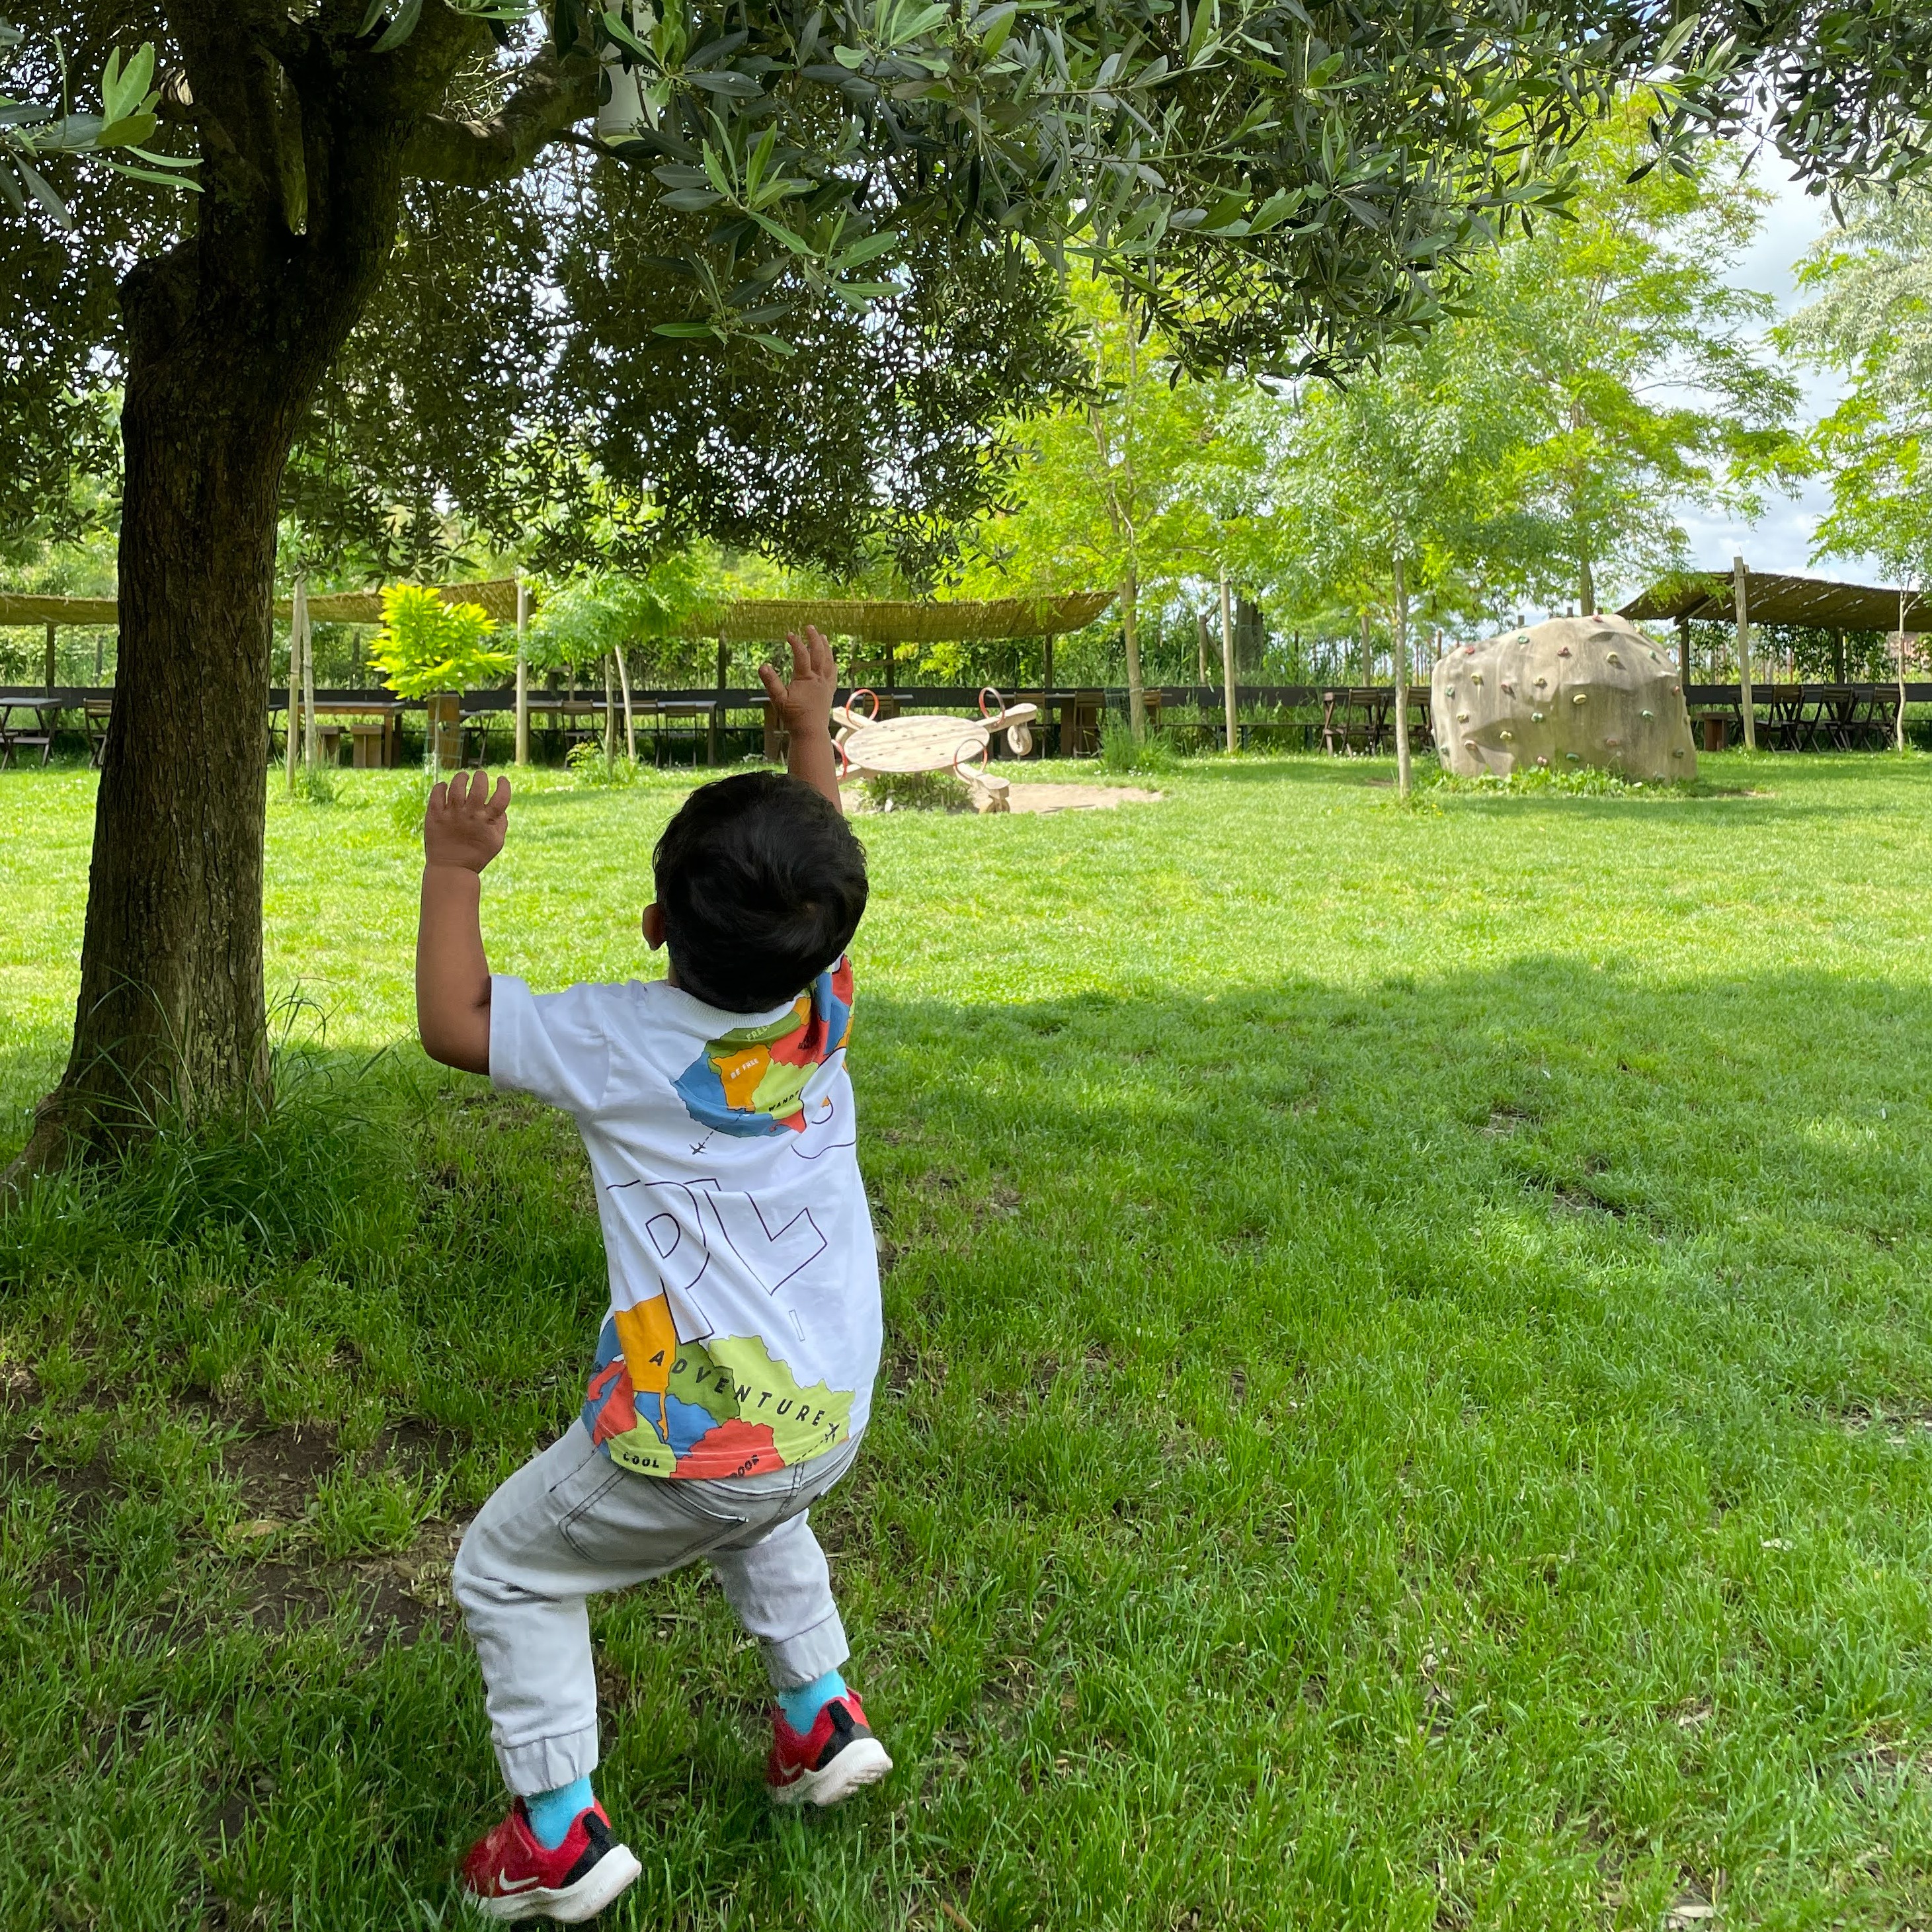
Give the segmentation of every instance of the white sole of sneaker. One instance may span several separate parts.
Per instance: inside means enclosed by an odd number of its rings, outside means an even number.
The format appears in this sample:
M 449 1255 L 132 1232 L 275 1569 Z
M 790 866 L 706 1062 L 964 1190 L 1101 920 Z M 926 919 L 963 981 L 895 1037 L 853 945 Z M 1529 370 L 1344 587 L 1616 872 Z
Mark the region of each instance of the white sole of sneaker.
M 560 1923 L 576 1924 L 588 1920 L 607 1907 L 640 1875 L 642 1867 L 626 1845 L 616 1844 L 576 1884 L 558 1889 L 534 1888 L 525 1892 L 487 1899 L 471 1895 L 472 1904 L 486 1917 L 500 1922 L 512 1922 L 542 1917 Z
M 808 1770 L 789 1784 L 771 1788 L 773 1801 L 780 1804 L 808 1804 L 823 1808 L 836 1805 L 857 1791 L 880 1782 L 892 1768 L 892 1761 L 877 1738 L 855 1738 L 822 1770 Z

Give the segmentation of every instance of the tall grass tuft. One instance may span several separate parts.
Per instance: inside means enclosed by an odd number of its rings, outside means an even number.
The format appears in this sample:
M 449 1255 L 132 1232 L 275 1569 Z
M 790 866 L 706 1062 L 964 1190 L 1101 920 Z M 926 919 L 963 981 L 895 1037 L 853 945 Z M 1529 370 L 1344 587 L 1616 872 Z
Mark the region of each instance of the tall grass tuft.
M 1114 775 L 1172 773 L 1179 767 L 1180 755 L 1170 736 L 1162 731 L 1150 731 L 1144 739 L 1136 741 L 1126 721 L 1109 716 L 1103 723 L 1100 758 L 1102 769 Z
M 636 784 L 640 775 L 638 763 L 624 754 L 608 758 L 600 742 L 586 742 L 571 748 L 566 760 L 573 784 L 596 788 L 626 788 Z
M 371 1203 L 399 1197 L 389 1168 L 394 1123 L 378 1118 L 375 1103 L 386 1088 L 362 1077 L 367 1065 L 303 1048 L 275 1055 L 277 1102 L 188 1126 L 165 1121 L 116 1160 L 52 1174 L 0 1208 L 0 1284 L 18 1283 L 37 1272 L 106 1267 L 146 1246 L 242 1244 L 255 1262 L 270 1265 L 324 1253 L 367 1238 Z

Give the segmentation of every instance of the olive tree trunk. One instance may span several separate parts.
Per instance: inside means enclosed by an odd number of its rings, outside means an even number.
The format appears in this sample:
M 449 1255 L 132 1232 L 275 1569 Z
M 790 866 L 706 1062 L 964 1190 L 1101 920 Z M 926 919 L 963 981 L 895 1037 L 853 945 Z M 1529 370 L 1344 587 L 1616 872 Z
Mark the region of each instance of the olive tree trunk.
M 1119 598 L 1122 616 L 1129 705 L 1129 728 L 1133 742 L 1138 746 L 1147 740 L 1148 716 L 1138 638 L 1138 581 L 1136 569 L 1130 563 L 1124 573 L 1120 588 Z
M 1406 801 L 1412 794 L 1413 772 L 1407 714 L 1408 671 L 1408 628 L 1409 602 L 1405 561 L 1399 552 L 1394 559 L 1393 665 L 1394 730 L 1397 762 L 1398 797 Z
M 180 8 L 196 108 L 221 135 L 202 140 L 206 184 L 188 239 L 130 270 L 121 289 L 127 350 L 117 689 L 101 761 L 73 1048 L 13 1174 L 20 1178 L 81 1153 L 119 1146 L 166 1120 L 188 1123 L 269 1099 L 262 923 L 273 568 L 280 484 L 297 424 L 377 284 L 395 235 L 407 141 L 477 29 L 446 16 L 388 67 L 296 57 L 279 73 L 222 8 Z

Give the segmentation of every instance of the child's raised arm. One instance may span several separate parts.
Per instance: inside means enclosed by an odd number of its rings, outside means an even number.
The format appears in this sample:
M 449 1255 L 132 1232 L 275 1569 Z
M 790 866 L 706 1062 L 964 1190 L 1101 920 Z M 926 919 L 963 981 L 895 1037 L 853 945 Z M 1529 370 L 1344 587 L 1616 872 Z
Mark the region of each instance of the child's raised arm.
M 830 719 L 837 688 L 832 652 L 820 632 L 808 625 L 802 640 L 796 634 L 787 634 L 794 664 L 789 682 L 770 664 L 760 667 L 759 676 L 789 734 L 788 766 L 790 775 L 812 785 L 842 812 L 836 759 L 830 733 Z
M 463 1070 L 488 1073 L 490 1018 L 490 976 L 480 928 L 480 874 L 504 844 L 511 785 L 500 777 L 493 791 L 486 772 L 460 774 L 434 787 L 425 816 L 424 859 L 416 968 L 418 1037 L 430 1058 Z

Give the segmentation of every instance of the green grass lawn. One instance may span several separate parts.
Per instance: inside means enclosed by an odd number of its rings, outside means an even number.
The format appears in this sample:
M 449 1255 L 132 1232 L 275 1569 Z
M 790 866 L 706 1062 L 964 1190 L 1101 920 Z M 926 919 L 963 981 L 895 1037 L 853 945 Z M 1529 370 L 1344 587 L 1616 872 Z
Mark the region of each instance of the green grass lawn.
M 1394 809 L 1383 767 L 1300 759 L 1184 767 L 1160 805 L 1071 817 L 868 818 L 875 897 L 856 948 L 862 1152 L 886 1257 L 887 1355 L 867 1450 L 822 1510 L 863 1694 L 900 1767 L 880 1792 L 823 1820 L 774 1816 L 762 1793 L 762 1672 L 713 1586 L 690 1575 L 596 1610 L 606 1730 L 601 1793 L 646 1871 L 608 1922 L 626 1928 L 843 1928 L 1915 1926 L 1932 1920 L 1932 964 L 1924 759 L 1706 760 L 1714 796 L 1484 797 Z M 574 1416 L 605 1294 L 585 1167 L 567 1124 L 424 1062 L 409 1035 L 416 862 L 370 774 L 325 808 L 271 800 L 268 941 L 289 1102 L 266 1130 L 164 1147 L 112 1183 L 50 1186 L 0 1224 L 0 1925 L 423 1928 L 458 1922 L 453 1862 L 500 1806 L 473 1662 L 446 1601 L 452 1542 L 489 1487 Z M 653 970 L 634 932 L 652 842 L 680 787 L 589 793 L 539 778 L 485 886 L 492 964 L 544 986 Z M 17 1146 L 70 1022 L 94 782 L 60 771 L 0 778 L 0 1143 Z

